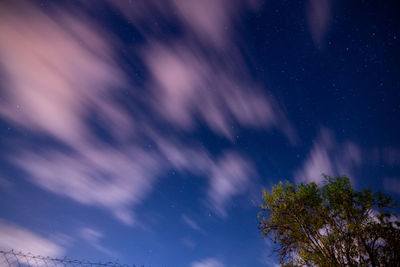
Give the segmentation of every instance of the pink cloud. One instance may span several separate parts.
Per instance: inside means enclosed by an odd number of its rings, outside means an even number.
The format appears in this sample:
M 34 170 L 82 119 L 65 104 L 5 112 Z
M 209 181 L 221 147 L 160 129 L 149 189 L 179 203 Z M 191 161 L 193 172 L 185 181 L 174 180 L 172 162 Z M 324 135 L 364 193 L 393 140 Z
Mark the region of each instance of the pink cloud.
M 224 46 L 229 38 L 229 28 L 233 13 L 237 12 L 238 1 L 214 0 L 197 1 L 195 0 L 173 0 L 174 3 L 181 17 L 185 23 L 194 33 L 205 41 L 220 46 Z
M 292 143 L 296 143 L 296 134 L 286 118 L 283 110 L 271 96 L 267 96 L 259 86 L 250 79 L 248 70 L 246 65 L 233 41 L 233 37 L 235 33 L 234 23 L 239 14 L 245 10 L 255 10 L 259 6 L 257 1 L 243 1 L 209 0 L 203 1 L 181 0 L 153 1 L 149 3 L 144 1 L 137 1 L 133 4 L 126 2 L 110 1 L 110 4 L 116 6 L 141 32 L 146 37 L 147 42 L 140 50 L 143 60 L 151 75 L 147 85 L 151 92 L 149 103 L 155 109 L 159 116 L 178 127 L 188 130 L 194 129 L 198 118 L 217 134 L 229 138 L 233 136 L 232 124 L 238 123 L 242 126 L 250 128 L 269 129 L 274 127 L 281 130 L 289 138 Z M 183 28 L 182 35 L 169 41 L 167 46 L 163 40 L 158 40 L 159 29 L 147 23 L 148 19 L 156 17 L 167 21 L 178 20 Z M 208 53 L 203 53 L 206 48 Z
M 81 142 L 88 135 L 85 123 L 88 112 L 92 109 L 96 110 L 103 119 L 107 121 L 111 129 L 124 127 L 129 129 L 132 125 L 131 119 L 116 105 L 109 101 L 110 93 L 110 88 L 121 86 L 125 82 L 124 75 L 116 66 L 113 57 L 113 50 L 103 38 L 108 35 L 91 20 L 78 12 L 72 13 L 59 10 L 51 16 L 24 1 L 23 4 L 0 9 L 0 15 L 2 19 L 0 23 L 0 60 L 6 78 L 3 82 L 4 96 L 0 103 L 0 115 L 22 127 L 48 134 L 62 141 L 69 143 Z
M 331 11 L 332 5 L 331 0 L 308 0 L 307 14 L 308 22 L 311 34 L 316 47 L 321 48 L 331 19 Z
M 153 12 L 159 12 L 165 16 L 171 16 L 167 8 L 175 8 L 180 19 L 185 22 L 187 34 L 175 40 L 169 48 L 152 38 L 140 49 L 140 55 L 149 71 L 149 79 L 141 99 L 146 109 L 133 114 L 112 100 L 113 93 L 120 93 L 119 88 L 129 86 L 124 70 L 117 64 L 115 46 L 119 42 L 88 16 L 75 9 L 48 9 L 47 13 L 30 3 L 23 1 L 0 9 L 0 61 L 5 79 L 1 81 L 4 90 L 0 104 L 0 116 L 10 123 L 35 134 L 50 136 L 66 145 L 69 150 L 43 148 L 33 151 L 24 147 L 15 155 L 9 157 L 9 161 L 27 173 L 27 179 L 47 190 L 85 205 L 97 207 L 107 210 L 124 223 L 131 224 L 135 221 L 134 208 L 150 194 L 160 174 L 170 169 L 185 172 L 208 178 L 210 187 L 205 197 L 219 215 L 226 216 L 226 210 L 232 198 L 242 194 L 251 183 L 252 168 L 246 160 L 234 153 L 226 153 L 224 158 L 214 158 L 203 148 L 186 146 L 179 142 L 159 136 L 152 122 L 148 120 L 145 113 L 150 113 L 165 123 L 183 131 L 194 130 L 199 119 L 215 133 L 228 139 L 233 137 L 232 124 L 267 130 L 273 128 L 279 129 L 293 142 L 295 135 L 280 106 L 271 96 L 267 96 L 249 77 L 247 68 L 236 49 L 228 47 L 228 43 L 216 36 L 222 34 L 229 39 L 232 32 L 226 29 L 232 22 L 239 6 L 237 2 L 227 7 L 227 1 L 205 2 L 197 10 L 183 2 L 139 2 L 136 9 L 114 2 L 140 29 L 140 23 L 150 18 Z M 89 127 L 88 122 L 91 112 L 100 118 L 118 145 L 112 146 L 103 143 Z M 201 53 L 201 46 L 220 56 L 210 59 Z M 145 150 L 143 143 L 149 141 L 155 144 L 154 150 Z M 216 43 L 208 43 L 208 35 L 215 36 Z M 194 40 L 189 37 L 189 32 L 200 36 Z M 203 13 L 211 8 L 213 12 Z M 224 45 L 224 53 L 219 49 Z
M 233 123 L 238 123 L 244 127 L 266 129 L 275 127 L 281 130 L 287 135 L 291 142 L 295 142 L 296 136 L 292 128 L 286 119 L 282 110 L 272 97 L 268 97 L 254 84 L 246 77 L 247 69 L 242 66 L 239 58 L 237 64 L 226 61 L 227 66 L 219 61 L 205 58 L 197 48 L 179 44 L 171 48 L 156 44 L 147 49 L 144 60 L 148 67 L 153 78 L 149 86 L 152 92 L 151 104 L 160 116 L 179 127 L 189 130 L 194 128 L 196 118 L 200 118 L 211 130 L 220 135 L 231 139 L 234 133 L 231 127 Z M 240 72 L 243 76 L 239 78 L 231 75 L 235 72 Z M 229 56 L 229 60 L 239 56 L 234 54 Z M 228 70 L 231 66 L 235 70 Z
M 80 203 L 102 207 L 110 210 L 123 222 L 132 223 L 133 217 L 129 208 L 143 199 L 152 186 L 155 173 L 149 173 L 157 158 L 136 148 L 119 149 L 103 145 L 87 126 L 87 120 L 90 112 L 95 112 L 116 140 L 122 144 L 133 131 L 133 117 L 112 100 L 112 90 L 126 84 L 124 72 L 116 65 L 112 45 L 113 39 L 88 17 L 76 11 L 64 11 L 55 9 L 54 13 L 48 14 L 27 2 L 22 2 L 0 9 L 1 19 L 0 24 L 0 59 L 6 79 L 2 84 L 4 91 L 4 97 L 0 102 L 0 116 L 19 126 L 31 131 L 48 135 L 68 145 L 73 152 L 68 153 L 54 149 L 45 149 L 33 151 L 21 150 L 18 156 L 10 160 L 27 173 L 33 183 L 55 193 L 66 196 Z
M 244 1 L 238 0 L 206 0 L 202 1 L 190 0 L 174 0 L 152 1 L 140 0 L 133 3 L 125 1 L 109 1 L 109 3 L 117 8 L 125 17 L 131 21 L 141 30 L 142 34 L 147 36 L 151 33 L 158 33 L 159 29 L 146 23 L 148 19 L 155 16 L 167 19 L 178 19 L 183 27 L 184 33 L 186 37 L 195 37 L 200 41 L 215 48 L 224 49 L 230 42 L 230 36 L 233 30 L 232 23 L 240 12 L 247 10 L 257 10 L 260 6 L 260 0 L 248 0 Z

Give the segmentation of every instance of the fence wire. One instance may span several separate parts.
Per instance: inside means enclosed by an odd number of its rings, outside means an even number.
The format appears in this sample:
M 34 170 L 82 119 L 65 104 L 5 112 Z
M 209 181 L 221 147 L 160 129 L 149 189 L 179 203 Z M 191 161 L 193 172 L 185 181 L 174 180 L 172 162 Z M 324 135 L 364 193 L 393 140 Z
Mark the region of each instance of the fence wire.
M 133 264 L 131 265 L 123 264 L 116 262 L 92 262 L 84 260 L 75 260 L 67 258 L 58 258 L 46 257 L 29 253 L 17 252 L 13 250 L 5 251 L 0 251 L 0 267 L 146 267 L 143 265 L 137 265 Z

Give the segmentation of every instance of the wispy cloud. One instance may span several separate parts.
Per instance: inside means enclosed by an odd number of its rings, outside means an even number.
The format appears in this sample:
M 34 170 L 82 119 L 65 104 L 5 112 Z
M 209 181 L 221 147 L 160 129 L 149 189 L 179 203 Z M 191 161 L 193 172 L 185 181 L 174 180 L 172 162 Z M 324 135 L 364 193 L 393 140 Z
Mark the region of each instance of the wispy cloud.
M 50 150 L 23 153 L 13 160 L 17 165 L 30 174 L 33 182 L 48 190 L 58 194 L 64 195 L 74 200 L 87 205 L 92 205 L 108 209 L 114 213 L 117 218 L 128 224 L 132 224 L 134 219 L 130 209 L 135 204 L 139 203 L 147 194 L 151 188 L 155 178 L 159 169 L 159 161 L 156 160 L 156 156 L 148 154 L 136 148 L 133 148 L 124 150 L 100 145 L 96 147 L 89 147 L 79 153 L 62 153 Z
M 125 143 L 125 137 L 131 135 L 134 127 L 132 115 L 127 112 L 113 100 L 113 91 L 125 83 L 124 73 L 116 66 L 113 49 L 109 43 L 112 38 L 92 20 L 78 11 L 62 11 L 57 9 L 53 14 L 46 14 L 38 8 L 26 2 L 20 4 L 12 5 L 0 9 L 1 16 L 0 59 L 7 78 L 3 81 L 4 97 L 0 103 L 0 115 L 12 123 L 31 131 L 51 137 L 70 147 L 69 152 L 55 148 L 44 148 L 34 151 L 24 150 L 16 157 L 12 159 L 13 163 L 26 171 L 33 182 L 42 187 L 58 194 L 65 195 L 79 202 L 111 209 L 118 218 L 127 223 L 131 223 L 133 219 L 127 207 L 139 201 L 146 193 L 151 186 L 154 174 L 150 175 L 148 170 L 152 169 L 155 159 L 145 153 L 141 155 L 140 150 L 135 147 L 124 150 L 105 144 L 89 126 L 90 117 L 93 113 L 101 120 L 106 131 L 120 143 Z
M 217 214 L 223 217 L 227 216 L 226 208 L 231 200 L 236 196 L 238 196 L 246 192 L 255 181 L 256 174 L 250 163 L 234 154 L 230 154 L 228 153 L 216 164 L 212 171 L 210 181 L 210 185 L 208 193 L 208 201 Z
M 191 265 L 191 267 L 224 267 L 225 265 L 221 263 L 221 262 L 216 259 L 212 258 L 206 258 L 206 259 L 199 261 L 193 262 Z
M 335 138 L 332 132 L 324 128 L 322 128 L 317 138 L 314 142 L 309 155 L 301 168 L 294 173 L 294 177 L 299 181 L 313 181 L 318 182 L 322 180 L 322 173 L 332 176 L 337 175 L 347 175 L 351 178 L 354 178 L 354 168 L 361 164 L 361 149 L 355 144 L 348 141 L 344 143 L 338 143 Z
M 193 220 L 184 214 L 182 216 L 183 223 L 184 221 L 188 226 L 194 230 L 199 231 L 197 232 L 205 233 L 205 231 Z
M 307 13 L 308 22 L 311 34 L 316 47 L 318 48 L 322 48 L 326 33 L 331 20 L 331 16 L 332 2 L 331 0 L 308 0 Z
M 48 256 L 55 257 L 59 257 L 63 255 L 64 249 L 57 244 L 48 239 L 47 239 L 17 225 L 10 223 L 0 219 L 0 249 L 4 250 L 8 250 L 12 249 L 26 253 L 30 253 L 38 255 Z
M 256 1 L 228 1 L 224 0 L 208 1 L 188 1 L 176 0 L 172 1 L 157 1 L 147 5 L 145 1 L 138 1 L 133 5 L 126 2 L 109 2 L 114 5 L 128 18 L 133 22 L 147 39 L 146 45 L 142 47 L 140 55 L 151 76 L 146 82 L 151 94 L 147 101 L 157 114 L 177 127 L 193 131 L 199 120 L 217 134 L 231 139 L 235 131 L 231 126 L 236 123 L 244 127 L 264 129 L 270 129 L 274 127 L 281 130 L 292 142 L 296 142 L 296 135 L 292 127 L 286 118 L 284 112 L 272 96 L 265 94 L 260 86 L 250 78 L 248 66 L 233 41 L 235 33 L 234 23 L 239 14 L 245 10 L 253 9 L 257 7 Z M 178 22 L 183 29 L 182 35 L 175 39 L 166 42 L 159 38 L 160 31 L 145 22 L 155 18 L 164 23 L 170 21 Z
M 122 74 L 115 65 L 113 50 L 106 41 L 108 34 L 87 17 L 78 12 L 70 12 L 58 10 L 51 16 L 25 1 L 22 5 L 11 5 L 0 9 L 1 20 L 0 27 L 2 34 L 0 38 L 0 58 L 5 76 L 2 85 L 4 89 L 3 96 L 0 103 L 0 114 L 5 118 L 18 125 L 29 129 L 38 131 L 72 145 L 77 145 L 84 140 L 89 137 L 90 132 L 87 126 L 87 120 L 91 112 L 96 112 L 109 125 L 108 130 L 115 134 L 129 130 L 132 125 L 132 120 L 121 109 L 118 105 L 110 101 L 112 89 L 122 85 L 125 80 Z
M 36 150 L 25 146 L 8 157 L 8 161 L 25 171 L 27 179 L 49 191 L 83 204 L 102 208 L 110 212 L 124 223 L 133 224 L 135 220 L 134 210 L 151 192 L 160 174 L 172 168 L 178 171 L 192 173 L 198 176 L 209 177 L 209 188 L 205 196 L 210 206 L 221 216 L 225 216 L 231 199 L 244 193 L 253 182 L 254 171 L 248 159 L 234 152 L 221 151 L 221 157 L 212 156 L 205 148 L 183 144 L 177 139 L 159 135 L 158 125 L 167 125 L 171 132 L 187 136 L 200 127 L 205 126 L 216 135 L 232 140 L 235 133 L 234 125 L 267 131 L 273 128 L 280 130 L 293 144 L 296 140 L 296 134 L 278 102 L 250 77 L 247 64 L 233 41 L 235 19 L 240 12 L 256 7 L 250 1 L 214 1 L 153 1 L 136 1 L 134 6 L 127 1 L 110 1 L 143 35 L 147 42 L 131 51 L 148 71 L 138 97 L 130 102 L 128 107 L 116 101 L 116 95 L 123 94 L 124 89 L 137 90 L 130 83 L 126 72 L 118 62 L 118 39 L 91 17 L 77 8 L 59 9 L 54 3 L 50 9 L 41 9 L 27 1 L 0 3 L 0 32 L 0 61 L 5 79 L 1 81 L 3 92 L 0 101 L 0 116 L 9 123 L 34 135 L 51 138 L 61 144 L 63 148 L 47 144 Z M 183 29 L 182 33 L 167 42 L 161 38 L 159 28 L 146 22 L 155 18 L 167 22 L 176 21 Z M 111 141 L 106 141 L 99 132 L 105 133 Z M 95 120 L 101 131 L 92 127 Z
M 174 46 L 167 46 L 155 45 L 147 49 L 144 59 L 153 78 L 150 82 L 153 96 L 150 100 L 150 105 L 164 118 L 178 127 L 192 131 L 198 118 L 217 134 L 231 139 L 234 133 L 232 125 L 236 123 L 244 127 L 266 129 L 273 127 L 280 129 L 294 142 L 295 134 L 285 118 L 282 111 L 277 104 L 274 99 L 263 94 L 258 86 L 246 78 L 246 69 L 240 59 L 234 60 L 238 55 L 234 53 L 220 58 L 207 58 L 198 47 L 181 44 Z M 240 74 L 241 79 L 236 78 Z

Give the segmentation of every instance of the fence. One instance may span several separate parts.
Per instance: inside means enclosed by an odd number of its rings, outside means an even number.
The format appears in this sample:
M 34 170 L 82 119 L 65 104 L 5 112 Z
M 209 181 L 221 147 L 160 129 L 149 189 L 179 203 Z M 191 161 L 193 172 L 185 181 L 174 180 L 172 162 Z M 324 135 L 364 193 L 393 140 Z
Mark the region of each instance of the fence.
M 17 252 L 13 250 L 8 251 L 0 251 L 0 267 L 64 267 L 146 267 L 143 265 L 131 265 L 123 264 L 116 262 L 109 262 L 105 263 L 97 262 L 92 262 L 84 260 L 74 260 L 67 258 L 58 259 L 58 258 L 45 257 L 29 253 Z

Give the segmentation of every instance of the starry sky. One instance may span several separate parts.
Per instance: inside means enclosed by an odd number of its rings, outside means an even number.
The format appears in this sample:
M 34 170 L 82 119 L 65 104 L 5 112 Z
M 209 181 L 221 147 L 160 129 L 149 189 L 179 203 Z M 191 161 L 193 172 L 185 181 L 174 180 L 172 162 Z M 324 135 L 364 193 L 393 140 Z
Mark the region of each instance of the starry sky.
M 0 2 L 0 246 L 47 256 L 141 264 L 178 267 L 276 266 L 277 260 L 271 253 L 271 243 L 263 239 L 257 229 L 257 214 L 263 188 L 269 188 L 280 180 L 322 182 L 321 174 L 349 176 L 355 189 L 369 188 L 390 194 L 395 199 L 400 199 L 400 5 L 395 1 L 349 0 L 246 0 L 195 0 L 7 1 Z

